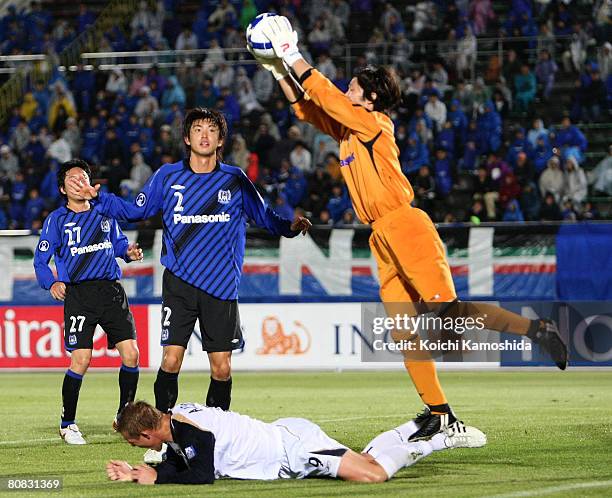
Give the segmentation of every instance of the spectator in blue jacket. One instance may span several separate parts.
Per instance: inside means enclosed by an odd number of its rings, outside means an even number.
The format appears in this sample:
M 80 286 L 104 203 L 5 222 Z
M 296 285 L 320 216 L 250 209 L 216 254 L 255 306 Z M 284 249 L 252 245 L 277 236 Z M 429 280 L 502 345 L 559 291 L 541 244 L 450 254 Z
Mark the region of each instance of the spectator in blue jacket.
M 468 125 L 468 121 L 467 117 L 461 108 L 460 100 L 456 99 L 452 99 L 450 106 L 450 110 L 447 115 L 447 118 L 452 124 L 453 129 L 455 133 L 455 141 L 461 143 L 465 143 L 467 129 Z
M 506 160 L 513 169 L 516 165 L 519 153 L 524 152 L 528 157 L 532 157 L 533 153 L 529 142 L 525 136 L 525 132 L 524 128 L 520 127 L 515 130 L 514 136 L 514 140 L 510 145 L 508 151 L 506 155 Z
M 90 70 L 85 70 L 83 64 L 78 64 L 77 69 L 73 76 L 71 87 L 79 112 L 88 114 L 91 110 L 91 106 L 95 92 L 95 72 Z
M 478 118 L 477 123 L 477 128 L 481 141 L 480 153 L 496 152 L 501 145 L 502 135 L 502 121 L 500 115 L 495 109 L 491 100 L 485 102 L 483 111 Z
M 186 101 L 186 95 L 176 76 L 170 76 L 167 81 L 167 85 L 162 95 L 161 102 L 160 101 L 161 106 L 164 110 L 168 110 L 174 104 L 178 104 L 181 109 L 184 109 Z
M 537 139 L 542 135 L 544 135 L 548 141 L 549 130 L 545 128 L 543 120 L 539 118 L 535 118 L 533 122 L 532 127 L 527 134 L 527 138 L 533 150 L 537 144 Z
M 540 135 L 537 139 L 537 143 L 532 155 L 537 177 L 546 167 L 549 159 L 553 156 L 553 152 L 548 135 Z
M 412 133 L 416 132 L 416 126 L 419 121 L 424 121 L 425 124 L 428 130 L 433 130 L 433 123 L 431 119 L 424 111 L 423 107 L 417 107 L 412 117 L 409 122 L 408 127 L 408 132 Z
M 525 218 L 529 221 L 537 221 L 539 218 L 541 206 L 541 197 L 539 194 L 535 183 L 529 182 L 524 185 L 519 199 Z
M 95 22 L 95 14 L 89 10 L 85 3 L 81 2 L 79 5 L 79 13 L 77 17 L 77 22 L 78 30 L 79 34 L 83 32 L 90 26 Z
M 138 118 L 135 114 L 131 114 L 128 119 L 127 123 L 123 129 L 122 134 L 122 140 L 125 152 L 129 151 L 130 148 L 133 143 L 137 143 L 139 141 L 142 128 L 139 122 Z
M 28 144 L 24 149 L 22 155 L 23 159 L 38 169 L 42 168 L 45 158 L 46 151 L 37 134 L 30 135 L 30 140 Z
M 10 199 L 10 218 L 20 224 L 23 222 L 24 214 L 24 208 L 27 191 L 27 185 L 22 172 L 18 171 L 15 176 L 15 181 L 11 184 Z
M 351 204 L 347 194 L 343 186 L 339 184 L 335 184 L 332 188 L 332 194 L 327 204 L 326 208 L 329 212 L 334 224 L 339 223 L 346 210 L 351 208 Z
M 540 50 L 539 60 L 535 68 L 535 74 L 540 85 L 542 85 L 542 95 L 544 100 L 548 101 L 555 81 L 555 76 L 558 70 L 557 64 L 552 60 L 550 52 L 546 49 Z
M 528 64 L 522 64 L 520 74 L 516 75 L 514 79 L 514 85 L 516 92 L 514 99 L 515 103 L 515 110 L 526 112 L 535 98 L 537 87 L 535 75 L 531 72 Z
M 442 149 L 446 150 L 449 160 L 453 161 L 455 156 L 455 135 L 453 127 L 451 121 L 446 121 L 436 137 L 434 145 L 436 149 Z
M 31 229 L 34 221 L 40 219 L 40 218 L 45 207 L 43 199 L 40 197 L 38 189 L 34 188 L 29 192 L 29 198 L 25 205 L 24 228 L 27 229 Z
M 1 206 L 0 209 L 0 230 L 5 230 L 9 228 L 9 219 L 5 211 Z
M 285 182 L 285 186 L 283 191 L 286 197 L 288 204 L 292 207 L 298 206 L 306 194 L 307 182 L 302 171 L 297 167 L 290 165 L 288 160 L 284 159 L 281 163 L 281 170 L 286 169 L 288 173 L 288 176 Z
M 584 160 L 584 153 L 587 147 L 587 141 L 583 133 L 576 126 L 571 124 L 571 119 L 567 116 L 563 118 L 561 128 L 555 131 L 554 145 L 561 150 L 562 160 L 564 161 L 571 156 L 575 157 L 580 165 Z
M 81 157 L 89 163 L 99 164 L 101 158 L 103 141 L 105 131 L 103 126 L 100 122 L 98 116 L 94 115 L 89 118 L 88 124 L 85 129 L 83 135 L 83 142 L 81 150 Z
M 434 164 L 434 172 L 436 189 L 439 196 L 444 197 L 450 193 L 453 181 L 452 174 L 451 164 L 447 156 L 447 152 L 443 149 L 436 149 L 436 160 Z
M 429 152 L 427 146 L 420 139 L 416 133 L 410 133 L 406 146 L 400 155 L 400 160 L 403 173 L 407 176 L 415 174 L 421 166 L 429 164 Z
M 45 203 L 45 207 L 50 210 L 58 206 L 61 198 L 61 195 L 57 187 L 57 172 L 59 168 L 59 163 L 55 160 L 51 160 L 49 163 L 49 168 L 42 181 L 40 187 L 40 195 L 43 199 Z
M 463 156 L 458 162 L 458 166 L 461 171 L 472 173 L 475 173 L 478 165 L 478 158 L 479 156 L 475 141 L 470 140 L 465 144 Z
M 524 217 L 519 204 L 518 200 L 512 199 L 507 205 L 503 215 L 502 221 L 509 222 L 524 222 Z

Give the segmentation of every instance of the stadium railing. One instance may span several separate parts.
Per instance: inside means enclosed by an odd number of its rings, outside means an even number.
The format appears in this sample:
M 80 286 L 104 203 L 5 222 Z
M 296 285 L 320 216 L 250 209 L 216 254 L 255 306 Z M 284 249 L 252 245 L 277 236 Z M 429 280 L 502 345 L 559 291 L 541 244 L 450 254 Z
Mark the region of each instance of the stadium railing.
M 212 53 L 217 54 L 221 51 L 225 55 L 231 56 L 225 62 L 230 65 L 239 65 L 256 62 L 240 58 L 232 59 L 231 55 L 247 56 L 248 52 L 241 48 L 139 51 L 107 52 L 84 52 L 80 54 L 86 70 L 111 70 L 116 67 L 124 69 L 145 69 L 155 64 L 162 68 L 172 68 L 184 65 L 195 65 Z M 469 73 L 469 79 L 473 80 L 479 75 L 478 71 L 486 66 L 489 57 L 496 54 L 502 66 L 507 51 L 516 43 L 537 44 L 538 36 L 529 37 L 508 37 L 476 38 L 476 49 Z M 335 59 L 343 62 L 346 74 L 351 74 L 353 65 L 358 56 L 372 50 L 376 55 L 377 61 L 383 64 L 393 64 L 393 50 L 396 44 L 392 42 L 380 43 L 351 43 L 337 45 L 334 51 Z M 450 62 L 454 59 L 458 52 L 458 43 L 444 40 L 416 40 L 410 42 L 412 54 L 424 56 L 434 54 Z M 0 74 L 11 74 L 17 71 L 22 65 L 45 59 L 47 56 L 43 54 L 31 54 L 33 55 L 0 56 L 0 62 L 9 63 L 8 67 L 0 67 Z M 535 62 L 537 55 L 537 48 L 530 47 L 525 50 L 530 62 Z M 75 70 L 77 60 L 73 59 L 70 66 L 59 64 L 59 71 Z M 556 43 L 562 45 L 572 38 L 569 36 L 556 36 Z M 410 63 L 410 67 L 418 67 L 421 63 Z M 134 63 L 134 57 L 140 60 Z

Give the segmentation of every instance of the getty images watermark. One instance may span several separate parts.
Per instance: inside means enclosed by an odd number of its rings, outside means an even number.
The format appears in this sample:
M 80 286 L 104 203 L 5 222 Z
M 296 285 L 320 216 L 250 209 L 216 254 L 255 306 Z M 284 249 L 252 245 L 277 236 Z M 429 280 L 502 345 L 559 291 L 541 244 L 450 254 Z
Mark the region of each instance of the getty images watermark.
M 463 334 L 485 331 L 485 316 L 467 317 L 441 317 L 434 314 L 427 314 L 412 316 L 405 313 L 397 313 L 392 316 L 381 317 L 375 316 L 372 322 L 372 330 L 374 337 L 372 344 L 373 349 L 379 351 L 417 351 L 440 352 L 520 350 L 531 350 L 532 343 L 523 341 L 518 342 L 507 340 L 499 342 L 486 341 L 469 338 Z M 437 330 L 438 334 L 434 335 Z
M 580 302 L 564 303 L 545 301 L 541 302 L 512 302 L 490 303 L 464 302 L 459 308 L 457 303 L 363 303 L 359 333 L 361 341 L 361 359 L 366 362 L 413 361 L 434 359 L 447 362 L 496 362 L 514 366 L 531 365 L 538 366 L 551 364 L 549 358 L 523 334 L 513 332 L 517 325 L 516 316 L 508 321 L 496 311 L 498 306 L 530 320 L 551 319 L 559 326 L 560 333 L 570 348 L 570 363 L 584 365 L 612 365 L 612 307 L 610 302 Z M 491 325 L 501 326 L 502 331 L 490 330 Z

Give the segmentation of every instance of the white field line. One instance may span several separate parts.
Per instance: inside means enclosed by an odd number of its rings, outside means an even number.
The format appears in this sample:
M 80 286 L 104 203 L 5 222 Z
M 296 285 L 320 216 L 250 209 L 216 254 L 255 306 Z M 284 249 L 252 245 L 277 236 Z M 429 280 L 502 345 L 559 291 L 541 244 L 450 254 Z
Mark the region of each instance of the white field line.
M 560 493 L 568 491 L 602 487 L 612 487 L 612 480 L 608 480 L 606 481 L 590 481 L 556 486 L 516 492 L 505 494 L 491 496 L 487 498 L 518 498 L 538 496 L 555 493 Z
M 51 438 L 46 438 L 26 439 L 18 440 L 0 441 L 0 446 L 6 446 L 19 444 L 42 443 L 51 442 L 56 441 L 60 443 L 61 439 L 58 433 L 58 436 Z M 111 435 L 95 434 L 90 436 L 85 436 L 87 440 L 92 439 L 102 439 L 112 437 Z
M 363 416 L 349 417 L 326 419 L 320 419 L 314 421 L 318 423 L 338 422 L 345 421 L 366 420 L 377 419 L 398 418 L 405 417 L 407 414 L 397 414 L 393 415 L 382 415 L 384 416 L 377 415 Z

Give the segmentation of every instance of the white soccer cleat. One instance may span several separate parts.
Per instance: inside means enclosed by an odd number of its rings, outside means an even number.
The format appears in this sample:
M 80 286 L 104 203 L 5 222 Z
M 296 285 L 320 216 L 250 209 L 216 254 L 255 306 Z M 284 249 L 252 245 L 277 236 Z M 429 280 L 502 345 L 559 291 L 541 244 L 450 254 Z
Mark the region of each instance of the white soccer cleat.
M 445 436 L 444 443 L 448 449 L 465 448 L 478 448 L 486 445 L 487 441 L 487 437 L 483 432 L 476 428 L 471 426 L 466 426 L 462 421 L 457 421 L 443 430 Z
M 74 445 L 82 445 L 87 444 L 81 432 L 76 424 L 71 424 L 64 428 L 60 428 L 59 433 L 62 438 L 67 444 Z
M 151 449 L 147 450 L 144 455 L 143 459 L 145 464 L 154 465 L 161 464 L 164 460 L 167 446 L 164 442 L 160 451 L 158 451 Z

